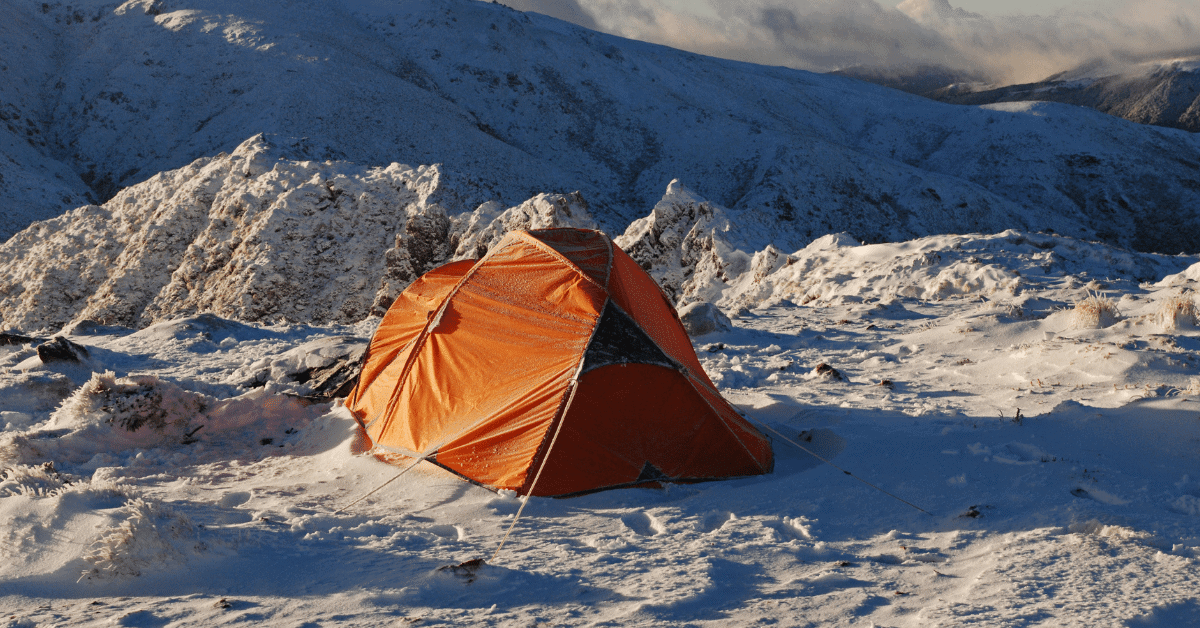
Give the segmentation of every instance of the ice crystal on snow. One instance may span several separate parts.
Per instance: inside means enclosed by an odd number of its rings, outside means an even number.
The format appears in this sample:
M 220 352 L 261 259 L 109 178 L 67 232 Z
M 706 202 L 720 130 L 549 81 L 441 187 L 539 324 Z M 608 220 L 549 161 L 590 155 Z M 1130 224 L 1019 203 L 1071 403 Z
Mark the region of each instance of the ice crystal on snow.
M 190 554 L 204 551 L 207 547 L 196 539 L 196 528 L 188 518 L 155 500 L 138 497 L 130 500 L 120 509 L 125 521 L 105 531 L 82 558 L 93 567 L 83 571 L 79 581 L 141 576 L 144 571 L 159 566 L 185 561 Z
M 81 426 L 91 423 L 101 422 L 133 433 L 145 428 L 164 436 L 185 434 L 190 423 L 208 407 L 210 400 L 201 395 L 183 390 L 178 386 L 149 375 L 118 378 L 111 372 L 93 374 L 92 378 L 64 403 L 54 416 L 56 424 Z

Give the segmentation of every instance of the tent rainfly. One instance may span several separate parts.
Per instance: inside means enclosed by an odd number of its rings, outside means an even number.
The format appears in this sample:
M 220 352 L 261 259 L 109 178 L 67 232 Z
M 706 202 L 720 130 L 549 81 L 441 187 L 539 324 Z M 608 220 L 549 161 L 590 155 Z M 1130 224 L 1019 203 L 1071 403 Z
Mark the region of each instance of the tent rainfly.
M 407 288 L 389 309 L 368 348 L 360 380 L 345 402 L 376 446 L 429 461 L 484 486 L 538 496 L 559 496 L 663 482 L 694 482 L 769 473 L 774 462 L 770 442 L 723 399 L 705 373 L 671 304 L 651 277 L 602 233 L 592 230 L 550 229 L 510 233 L 481 259 L 453 262 L 430 271 Z

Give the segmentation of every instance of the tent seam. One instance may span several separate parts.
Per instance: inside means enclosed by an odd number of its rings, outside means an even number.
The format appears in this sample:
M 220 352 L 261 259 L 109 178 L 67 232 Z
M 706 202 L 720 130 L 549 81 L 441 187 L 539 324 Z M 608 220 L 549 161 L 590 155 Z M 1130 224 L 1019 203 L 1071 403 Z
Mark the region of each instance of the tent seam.
M 399 399 L 405 383 L 417 358 L 433 328 L 440 324 L 441 319 L 446 309 L 453 298 L 481 266 L 482 262 L 496 251 L 489 251 L 488 255 L 476 262 L 463 276 L 450 292 L 444 298 L 435 315 L 429 317 L 418 336 L 412 341 L 414 345 L 396 382 L 394 391 L 380 416 L 371 423 L 385 418 L 390 415 Z
M 606 297 L 605 305 L 601 309 L 595 320 L 591 333 L 581 352 L 579 360 L 568 386 L 570 390 L 566 392 L 552 423 L 553 431 L 553 436 L 548 439 L 543 436 L 543 443 L 547 445 L 543 451 L 541 443 L 531 462 L 531 466 L 540 458 L 538 469 L 529 487 L 529 491 L 532 491 L 545 464 L 551 449 L 573 401 L 586 360 L 588 349 L 594 340 L 605 310 L 611 305 L 615 305 L 610 297 Z M 547 430 L 548 435 L 552 430 Z
M 556 250 L 533 236 L 527 231 L 509 233 L 515 233 L 529 243 L 534 245 L 540 250 L 565 263 L 571 268 L 580 276 L 593 285 L 608 293 L 607 287 L 602 285 L 593 278 L 578 265 Z
M 608 262 L 606 266 L 606 277 L 604 289 L 605 289 L 606 293 L 611 294 L 610 288 L 612 281 L 612 273 L 615 260 L 615 254 L 612 247 L 616 246 L 610 238 L 603 238 L 608 251 Z
M 750 450 L 745 443 L 733 429 L 731 429 L 729 423 L 721 413 L 716 409 L 705 395 L 700 395 L 706 405 L 710 408 L 725 427 L 729 433 L 739 444 L 751 459 L 758 463 L 758 459 Z M 686 380 L 694 386 L 697 382 L 705 389 L 723 399 L 719 392 L 701 382 L 685 367 L 683 371 Z M 760 463 L 760 467 L 764 473 L 769 472 L 769 468 L 764 468 Z M 747 422 L 747 426 L 757 431 L 758 430 Z

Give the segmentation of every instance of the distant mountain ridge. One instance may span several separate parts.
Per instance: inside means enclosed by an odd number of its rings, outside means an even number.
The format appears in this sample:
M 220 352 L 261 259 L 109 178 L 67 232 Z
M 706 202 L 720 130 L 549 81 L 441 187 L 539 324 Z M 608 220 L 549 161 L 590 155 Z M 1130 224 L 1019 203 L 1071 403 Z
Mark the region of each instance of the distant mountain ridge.
M 941 105 L 835 77 L 714 59 L 601 34 L 536 14 L 471 0 L 290 2 L 210 0 L 130 0 L 119 5 L 89 0 L 68 5 L 8 0 L 4 7 L 23 28 L 7 27 L 4 71 L 12 80 L 0 84 L 0 100 L 39 130 L 29 137 L 18 122 L 0 132 L 13 148 L 2 170 L 6 234 L 78 204 L 87 189 L 96 201 L 153 175 L 231 150 L 259 132 L 304 139 L 296 159 L 348 161 L 366 166 L 438 164 L 443 176 L 462 182 L 459 212 L 491 200 L 512 207 L 540 193 L 583 193 L 597 222 L 616 233 L 648 210 L 674 178 L 727 209 L 752 250 L 771 242 L 791 251 L 828 232 L 847 232 L 864 241 L 896 240 L 938 232 L 996 232 L 1007 228 L 1048 229 L 1144 250 L 1175 252 L 1200 248 L 1200 147 L 1194 137 L 1129 124 L 1067 108 L 964 108 Z M 42 52 L 25 64 L 11 51 L 23 45 Z M 17 174 L 42 184 L 16 189 Z
M 928 97 L 944 102 L 973 105 L 1032 100 L 1057 102 L 1082 106 L 1139 123 L 1200 132 L 1200 54 L 1193 54 L 1186 57 L 1112 67 L 1101 64 L 1091 64 L 1052 76 L 1041 82 L 977 91 L 970 91 L 949 87 L 929 92 Z
M 952 104 L 975 105 L 1028 101 L 1055 102 L 1085 107 L 1138 123 L 1200 132 L 1200 52 L 1192 51 L 1155 59 L 1128 61 L 1093 61 L 1068 71 L 1064 71 L 1037 82 L 996 87 L 988 85 L 982 76 L 938 66 L 927 66 L 898 69 L 859 67 L 846 68 L 830 74 L 854 78 Z

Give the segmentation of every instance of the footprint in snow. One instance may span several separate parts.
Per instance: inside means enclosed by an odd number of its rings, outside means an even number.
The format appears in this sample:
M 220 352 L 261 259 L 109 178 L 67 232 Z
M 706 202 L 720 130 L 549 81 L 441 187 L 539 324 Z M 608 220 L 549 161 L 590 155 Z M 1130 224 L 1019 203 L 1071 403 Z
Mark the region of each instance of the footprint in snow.
M 810 528 L 809 522 L 803 518 L 794 518 L 784 517 L 776 521 L 767 520 L 762 523 L 767 528 L 775 531 L 784 542 L 794 540 L 812 540 L 813 538 Z
M 231 492 L 224 494 L 218 502 L 218 506 L 227 510 L 220 514 L 216 522 L 222 525 L 235 525 L 247 523 L 253 520 L 253 514 L 244 510 L 237 509 L 238 507 L 244 505 L 250 500 L 251 496 L 249 492 L 240 492 Z
M 733 513 L 726 511 L 714 511 L 703 516 L 697 526 L 698 531 L 706 534 L 714 532 L 722 528 L 728 522 L 734 518 Z
M 635 512 L 621 516 L 621 521 L 628 529 L 641 536 L 652 536 L 663 533 L 665 530 L 664 526 L 655 518 L 643 512 Z
M 242 505 L 249 501 L 252 495 L 249 492 L 239 491 L 237 492 L 229 492 L 222 496 L 218 503 L 220 507 L 229 508 L 234 508 Z
M 463 539 L 465 535 L 462 529 L 456 526 L 450 525 L 436 525 L 426 528 L 426 531 L 436 535 L 444 539 L 458 541 Z

